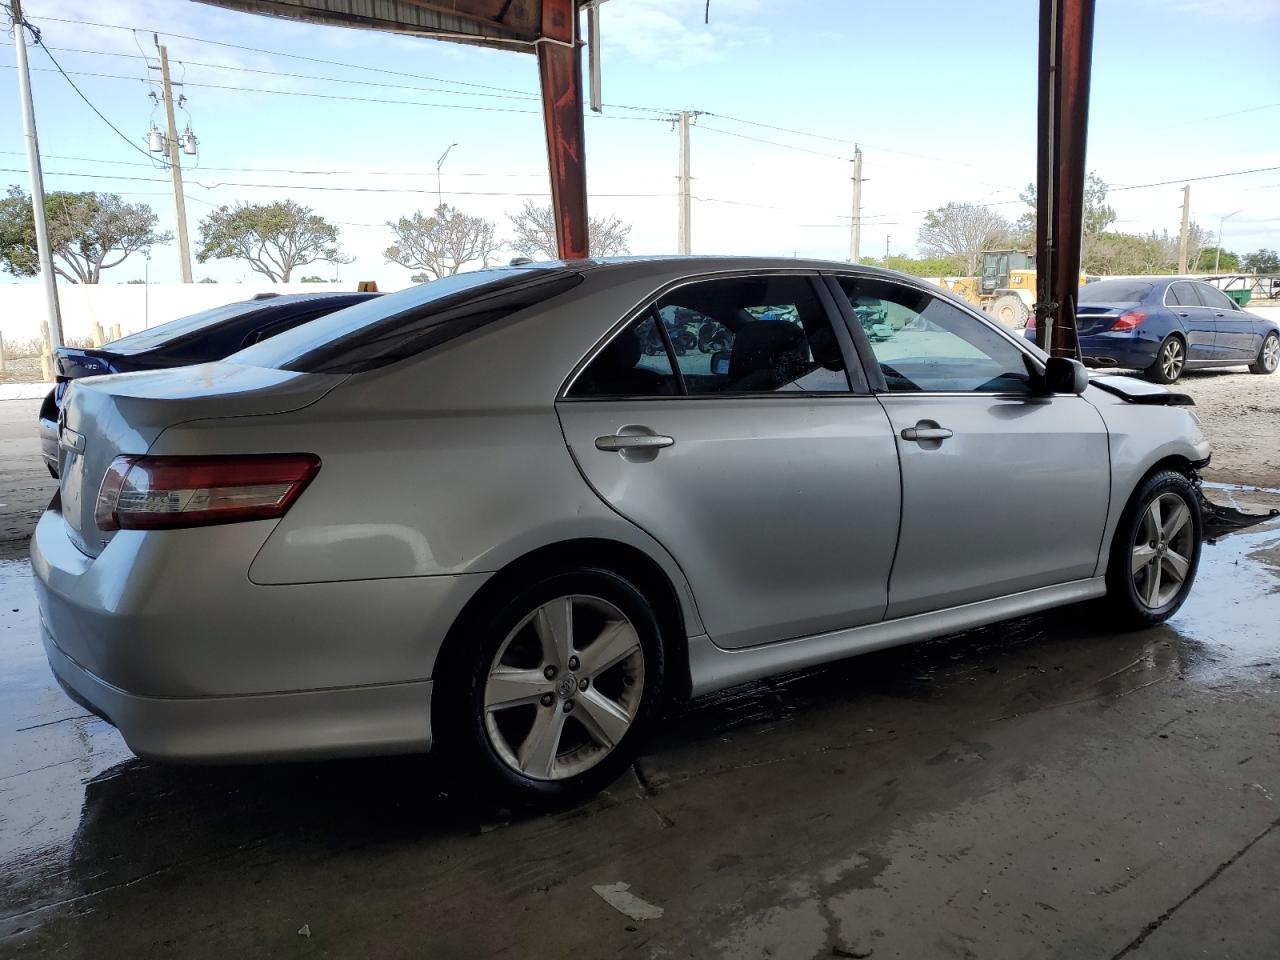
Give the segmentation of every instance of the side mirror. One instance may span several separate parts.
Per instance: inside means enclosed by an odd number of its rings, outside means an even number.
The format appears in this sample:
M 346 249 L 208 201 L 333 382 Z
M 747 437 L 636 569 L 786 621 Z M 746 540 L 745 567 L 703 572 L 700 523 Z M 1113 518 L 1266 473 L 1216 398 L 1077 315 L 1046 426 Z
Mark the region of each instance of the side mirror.
M 1045 362 L 1044 385 L 1046 393 L 1083 394 L 1088 385 L 1088 372 L 1084 365 L 1073 359 L 1062 357 L 1051 357 Z
M 720 376 L 727 376 L 729 372 L 731 354 L 727 351 L 717 351 L 712 356 L 710 366 L 710 370 L 713 375 Z

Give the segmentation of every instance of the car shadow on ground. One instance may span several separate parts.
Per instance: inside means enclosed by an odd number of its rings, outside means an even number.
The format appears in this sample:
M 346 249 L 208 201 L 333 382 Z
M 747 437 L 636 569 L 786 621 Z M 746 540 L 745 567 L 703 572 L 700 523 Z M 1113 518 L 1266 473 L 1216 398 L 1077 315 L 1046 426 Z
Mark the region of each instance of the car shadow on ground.
M 861 729 L 862 715 L 897 716 L 903 728 L 936 723 L 979 725 L 1082 699 L 1119 697 L 1138 684 L 1181 677 L 1197 648 L 1168 627 L 1118 635 L 1099 629 L 1098 609 L 1089 604 L 1025 618 L 751 684 L 670 707 L 636 768 L 652 775 L 626 779 L 596 798 L 555 816 L 579 816 L 628 800 L 637 792 L 690 776 L 689 764 L 713 763 L 728 738 L 749 734 L 749 749 L 760 758 L 789 749 L 787 732 L 796 721 L 809 726 L 806 736 L 839 739 L 841 729 Z M 86 782 L 82 814 L 62 877 L 65 885 L 19 884 L 50 904 L 138 880 L 159 872 L 235 857 L 247 863 L 325 859 L 354 849 L 455 842 L 518 821 L 547 815 L 536 810 L 512 811 L 453 787 L 434 757 L 411 756 L 264 766 L 176 767 L 130 758 Z M 922 704 L 945 708 L 921 717 Z

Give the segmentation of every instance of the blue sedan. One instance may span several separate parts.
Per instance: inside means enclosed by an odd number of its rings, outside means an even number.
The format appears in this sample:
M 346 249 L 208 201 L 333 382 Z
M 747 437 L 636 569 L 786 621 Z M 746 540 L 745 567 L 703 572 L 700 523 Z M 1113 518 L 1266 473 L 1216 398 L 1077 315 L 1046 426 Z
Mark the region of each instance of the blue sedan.
M 1082 286 L 1077 307 L 1077 324 L 1082 357 L 1087 366 L 1141 369 L 1149 379 L 1165 384 L 1175 382 L 1186 369 L 1221 366 L 1246 365 L 1256 374 L 1272 374 L 1280 364 L 1280 324 L 1246 312 L 1219 289 L 1203 282 L 1179 278 L 1130 279 L 1114 277 Z M 1028 324 L 1026 338 L 1035 339 L 1034 317 Z

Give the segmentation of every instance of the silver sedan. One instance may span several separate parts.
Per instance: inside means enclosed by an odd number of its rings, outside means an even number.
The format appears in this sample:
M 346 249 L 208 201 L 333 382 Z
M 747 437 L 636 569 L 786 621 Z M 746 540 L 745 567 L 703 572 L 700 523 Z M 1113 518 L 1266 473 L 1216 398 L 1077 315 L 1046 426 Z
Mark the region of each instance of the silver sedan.
M 884 271 L 797 260 L 664 258 L 516 266 L 447 278 L 334 313 L 211 365 L 79 380 L 71 388 L 60 427 L 60 489 L 31 544 L 47 654 L 70 696 L 113 722 L 136 753 L 168 760 L 217 761 L 441 750 L 480 787 L 531 800 L 591 792 L 627 765 L 664 698 L 695 696 L 747 680 L 1105 595 L 1117 617 L 1139 626 L 1171 617 L 1192 587 L 1203 534 L 1194 473 L 1210 456 L 1196 421 L 1174 393 L 1124 378 L 1089 379 L 1078 363 L 1046 356 L 928 284 Z

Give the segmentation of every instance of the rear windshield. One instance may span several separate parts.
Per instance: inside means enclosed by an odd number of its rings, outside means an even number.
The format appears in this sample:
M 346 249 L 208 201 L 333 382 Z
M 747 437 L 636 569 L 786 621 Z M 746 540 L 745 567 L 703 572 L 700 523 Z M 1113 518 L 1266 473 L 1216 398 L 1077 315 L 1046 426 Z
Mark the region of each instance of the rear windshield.
M 248 301 L 228 304 L 183 317 L 146 329 L 111 342 L 107 346 L 112 353 L 133 354 L 155 349 L 217 325 L 223 322 L 241 317 L 264 307 L 263 301 Z
M 341 310 L 231 355 L 229 362 L 313 373 L 355 373 L 397 362 L 493 321 L 545 301 L 577 285 L 583 277 L 568 268 L 521 268 L 484 270 L 442 278 Z
M 1120 303 L 1141 301 L 1152 289 L 1153 283 L 1124 279 L 1112 279 L 1088 283 L 1079 289 L 1078 303 Z

